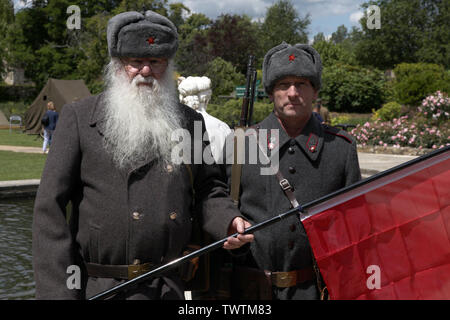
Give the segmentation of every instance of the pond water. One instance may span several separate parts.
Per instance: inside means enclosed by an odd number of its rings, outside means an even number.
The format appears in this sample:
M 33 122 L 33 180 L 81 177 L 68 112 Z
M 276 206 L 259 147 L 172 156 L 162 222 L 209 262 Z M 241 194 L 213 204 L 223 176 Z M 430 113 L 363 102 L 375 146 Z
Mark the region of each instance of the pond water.
M 31 248 L 32 244 L 31 228 L 34 199 L 2 199 L 0 202 L 0 299 L 15 299 L 19 300 L 24 299 L 34 299 L 34 281 L 33 277 Z

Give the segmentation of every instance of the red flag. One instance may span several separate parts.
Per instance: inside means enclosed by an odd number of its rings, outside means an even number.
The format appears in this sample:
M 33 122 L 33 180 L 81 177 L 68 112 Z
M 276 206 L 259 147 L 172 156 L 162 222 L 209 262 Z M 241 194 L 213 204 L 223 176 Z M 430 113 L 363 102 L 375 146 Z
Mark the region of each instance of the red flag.
M 342 194 L 312 208 L 301 218 L 307 232 L 314 254 L 330 295 L 330 299 L 450 299 L 450 150 L 446 147 L 447 151 L 405 167 L 374 179 L 359 187 Z

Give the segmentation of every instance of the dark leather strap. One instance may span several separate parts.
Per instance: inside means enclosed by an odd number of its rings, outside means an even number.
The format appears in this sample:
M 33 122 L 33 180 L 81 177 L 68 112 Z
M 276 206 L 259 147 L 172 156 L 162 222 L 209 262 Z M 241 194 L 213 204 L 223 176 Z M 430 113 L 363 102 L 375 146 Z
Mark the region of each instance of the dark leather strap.
M 276 172 L 276 176 L 279 181 L 280 186 L 291 204 L 291 207 L 294 208 L 298 207 L 299 205 L 298 201 L 297 201 L 293 192 L 293 188 L 290 184 L 288 180 L 284 178 L 280 171 Z

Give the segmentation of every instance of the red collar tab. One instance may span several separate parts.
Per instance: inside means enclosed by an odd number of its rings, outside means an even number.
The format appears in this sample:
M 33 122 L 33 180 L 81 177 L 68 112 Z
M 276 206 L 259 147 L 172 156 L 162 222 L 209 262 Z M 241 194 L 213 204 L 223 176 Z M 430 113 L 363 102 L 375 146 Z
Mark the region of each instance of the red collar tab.
M 149 37 L 147 40 L 147 42 L 150 44 L 148 45 L 154 44 L 155 40 L 154 37 Z
M 294 56 L 296 55 L 292 54 L 289 56 L 289 61 L 294 61 L 296 57 Z
M 311 133 L 306 144 L 306 148 L 311 152 L 313 153 L 317 151 L 317 147 L 319 140 L 316 134 Z

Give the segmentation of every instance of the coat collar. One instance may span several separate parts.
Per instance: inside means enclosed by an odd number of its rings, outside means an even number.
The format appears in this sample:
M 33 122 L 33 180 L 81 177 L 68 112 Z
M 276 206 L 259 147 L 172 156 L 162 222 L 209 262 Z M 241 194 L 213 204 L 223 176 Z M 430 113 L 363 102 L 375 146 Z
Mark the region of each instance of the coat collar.
M 105 95 L 103 92 L 96 96 L 96 99 L 90 113 L 89 120 L 89 125 L 92 127 L 96 126 L 97 123 L 101 123 L 104 122 L 106 114 L 105 110 L 106 106 L 105 99 Z M 99 129 L 100 133 L 103 133 L 100 131 Z
M 279 150 L 282 150 L 286 144 L 297 144 L 312 161 L 314 161 L 318 158 L 323 146 L 324 138 L 324 133 L 321 125 L 315 116 L 311 116 L 301 133 L 296 138 L 291 138 L 282 127 L 278 119 L 273 112 L 258 125 L 262 129 L 268 129 L 268 134 L 270 134 L 270 129 L 278 129 L 279 135 L 279 141 L 269 138 L 268 143 L 278 144 Z

